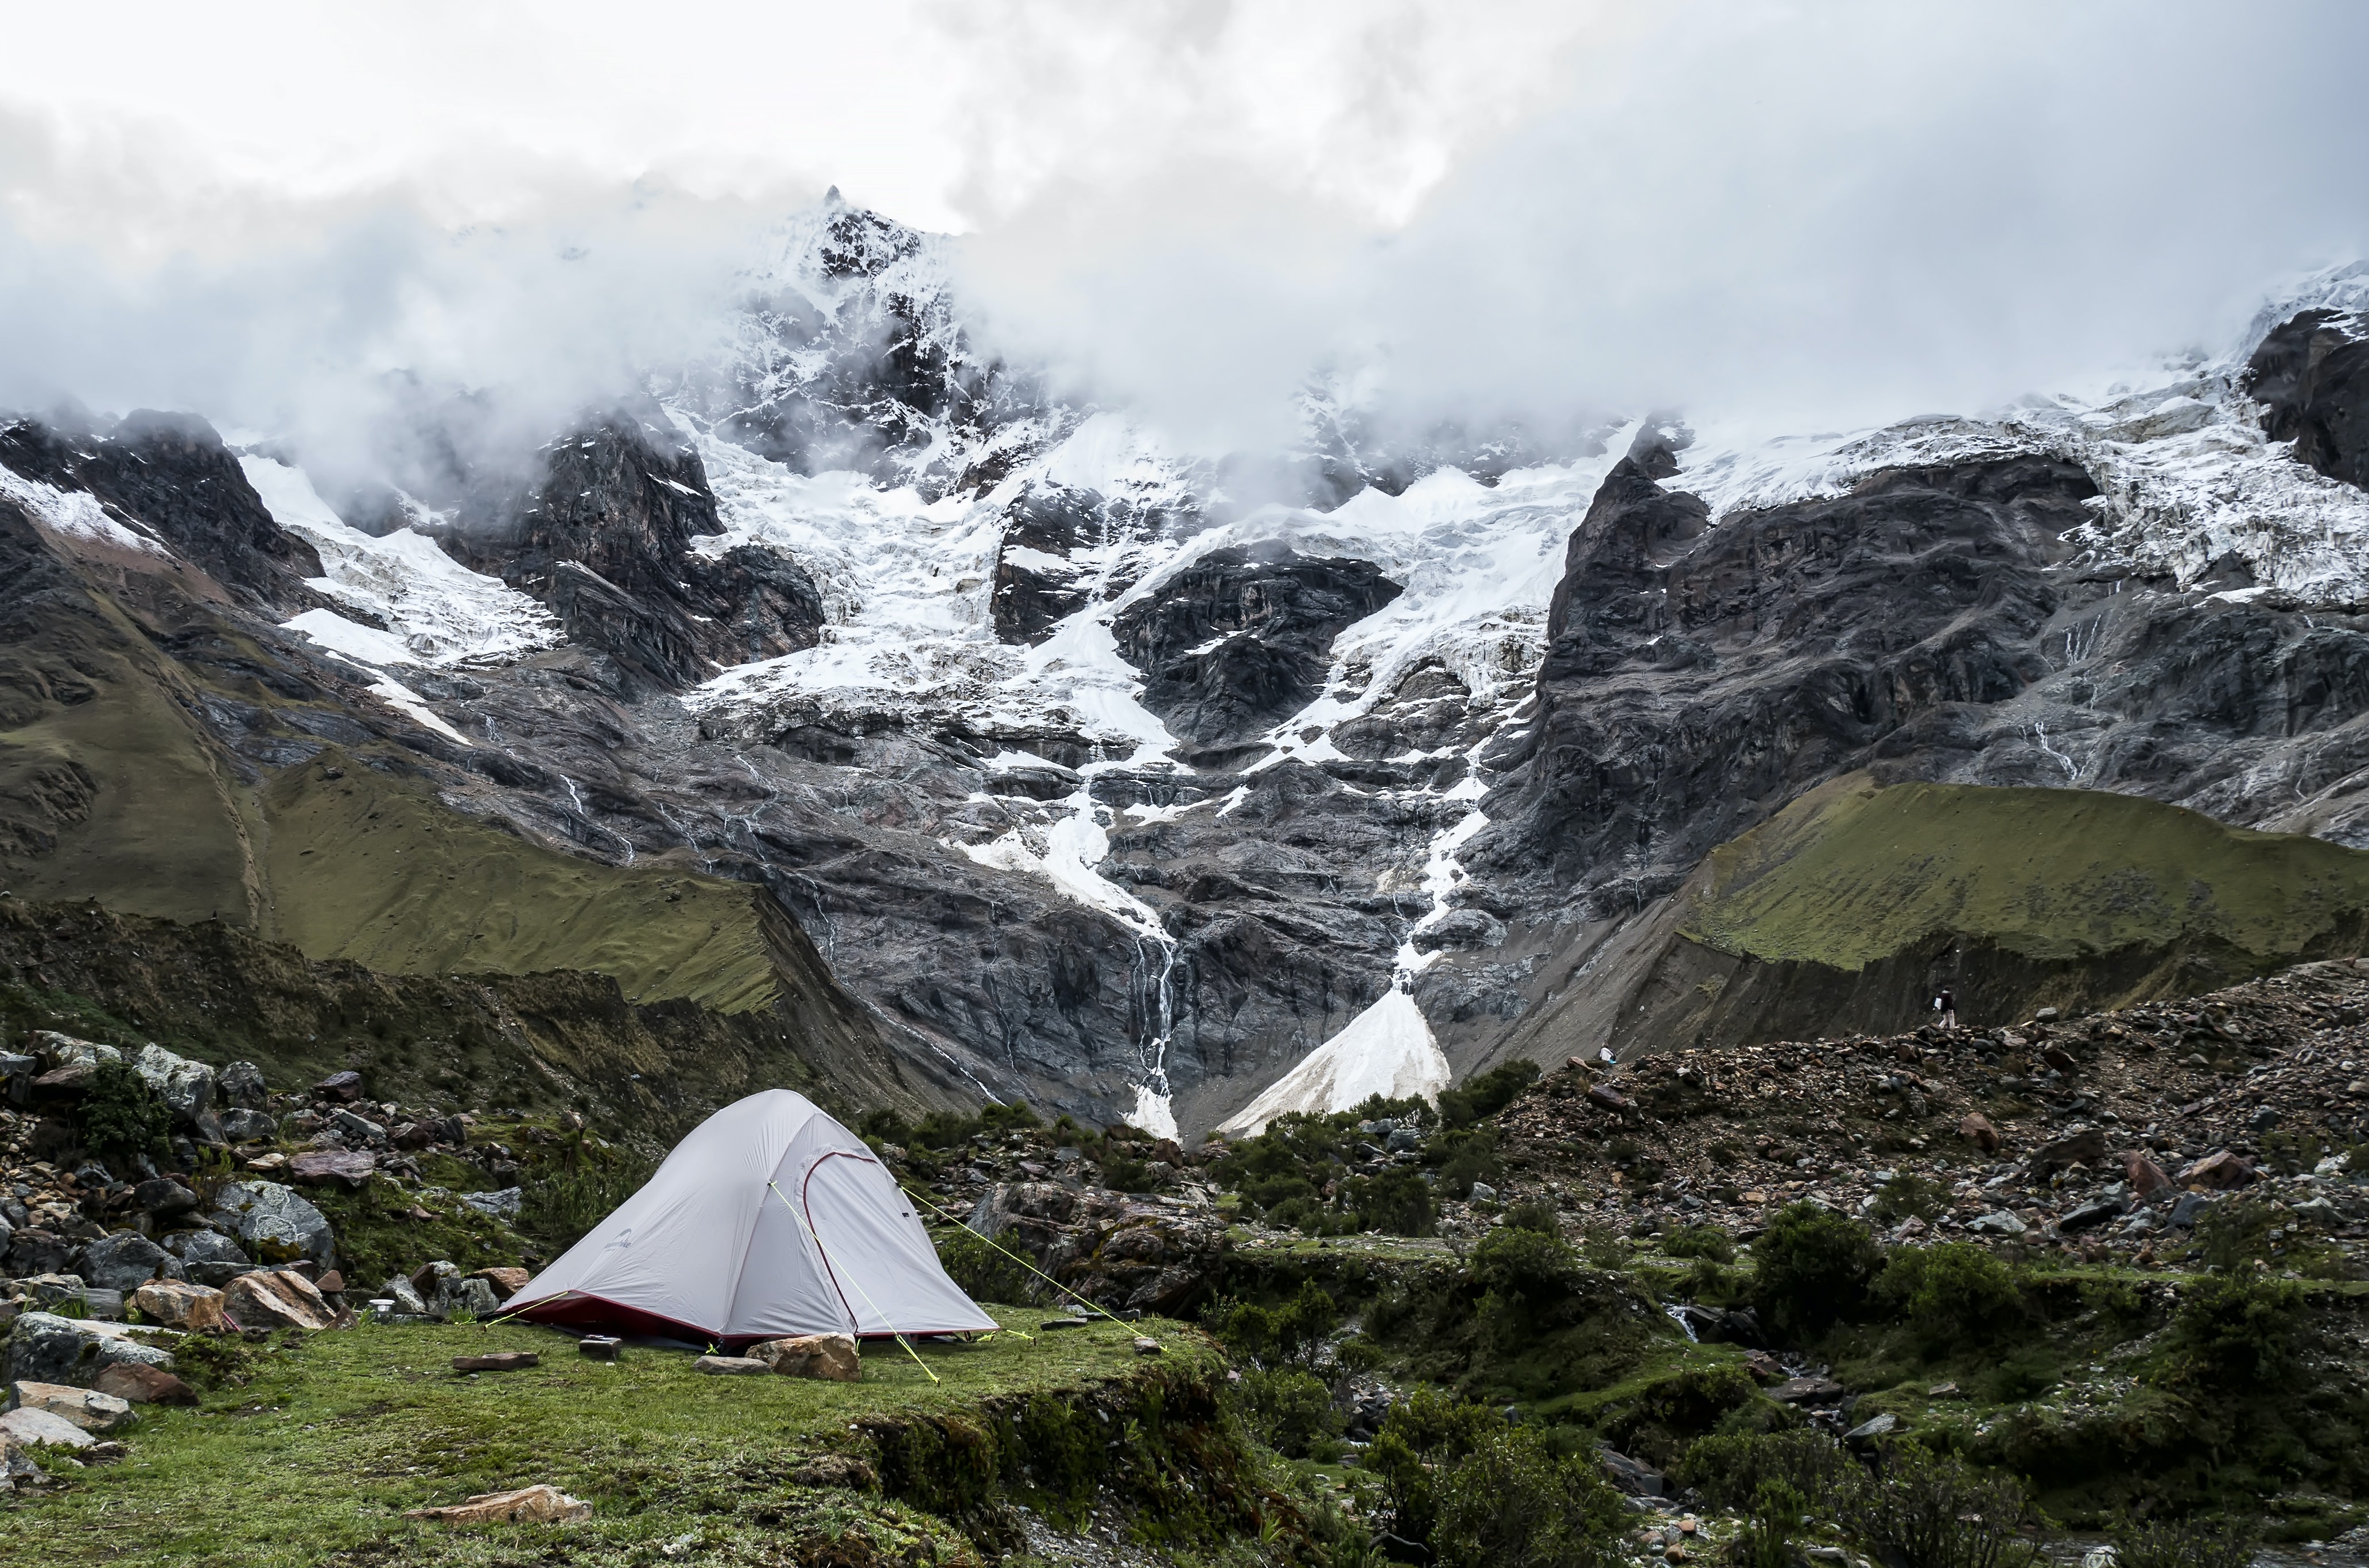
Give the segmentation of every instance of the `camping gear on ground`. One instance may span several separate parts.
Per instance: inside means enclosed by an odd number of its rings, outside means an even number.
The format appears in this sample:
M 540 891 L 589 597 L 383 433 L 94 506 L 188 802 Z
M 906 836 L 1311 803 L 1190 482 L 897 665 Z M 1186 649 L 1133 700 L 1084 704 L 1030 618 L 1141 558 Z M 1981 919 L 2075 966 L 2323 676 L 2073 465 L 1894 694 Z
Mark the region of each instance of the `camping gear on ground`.
M 854 1135 L 798 1093 L 773 1089 L 716 1111 L 680 1143 L 649 1182 L 506 1303 L 506 1310 L 538 1322 L 713 1342 L 734 1347 L 786 1336 L 836 1333 L 865 1337 L 993 1331 L 998 1327 L 945 1274 L 919 1216 L 876 1155 Z

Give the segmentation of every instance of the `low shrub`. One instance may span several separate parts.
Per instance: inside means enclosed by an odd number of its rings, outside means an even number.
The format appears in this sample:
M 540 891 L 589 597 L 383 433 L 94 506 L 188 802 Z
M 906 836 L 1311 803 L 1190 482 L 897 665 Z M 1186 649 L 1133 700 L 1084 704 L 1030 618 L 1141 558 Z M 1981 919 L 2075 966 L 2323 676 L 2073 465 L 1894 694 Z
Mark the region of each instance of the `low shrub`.
M 1714 1435 L 1700 1438 L 1688 1447 L 1674 1470 L 1680 1483 L 1699 1491 L 1716 1506 L 1739 1510 L 1751 1506 L 1766 1486 L 1775 1482 L 1805 1496 L 1824 1497 L 1833 1490 L 1847 1470 L 1847 1455 L 1831 1436 L 1814 1428 L 1743 1436 Z
M 1726 1232 L 1714 1226 L 1698 1225 L 1679 1228 L 1663 1239 L 1661 1249 L 1666 1255 L 1682 1258 L 1708 1259 L 1722 1265 L 1733 1262 L 1735 1254 L 1734 1244 Z
M 1541 1070 L 1534 1061 L 1519 1059 L 1503 1064 L 1473 1078 L 1461 1087 L 1443 1092 L 1436 1105 L 1444 1124 L 1450 1128 L 1467 1127 L 1494 1116 L 1512 1103 L 1527 1086 L 1539 1079 Z
M 950 1278 L 974 1300 L 1014 1304 L 1031 1304 L 1041 1300 L 1045 1287 L 1036 1275 L 1004 1250 L 966 1228 L 956 1225 L 934 1236 L 939 1261 Z
M 1795 1540 L 1809 1505 L 1803 1493 L 1783 1481 L 1771 1479 L 1760 1482 L 1733 1550 L 1741 1568 L 1793 1568 L 1799 1557 Z
M 1816 1337 L 1839 1320 L 1860 1315 L 1883 1259 L 1867 1225 L 1802 1200 L 1781 1209 L 1752 1245 L 1756 1266 L 1755 1299 L 1764 1322 L 1797 1340 Z
M 1945 1185 L 1931 1178 L 1912 1173 L 1902 1173 L 1890 1178 L 1878 1190 L 1872 1216 L 1880 1224 L 1892 1225 L 1912 1217 L 1930 1222 L 1950 1207 L 1951 1191 Z
M 1232 1354 L 1265 1369 L 1291 1367 L 1312 1370 L 1326 1342 L 1342 1318 L 1334 1299 L 1312 1280 L 1305 1280 L 1291 1299 L 1276 1308 L 1234 1300 L 1217 1302 L 1204 1316 L 1201 1324 Z
M 2200 1279 L 2184 1290 L 2170 1335 L 2179 1371 L 2198 1381 L 2229 1393 L 2270 1392 L 2291 1385 L 2299 1370 L 2305 1311 L 2303 1289 L 2295 1282 L 2240 1274 Z
M 2260 1547 L 2262 1534 L 2259 1520 L 2198 1516 L 2173 1521 L 2134 1521 L 2126 1516 L 2118 1521 L 2112 1534 L 2115 1568 L 2249 1568 Z
M 1381 1480 L 1394 1535 L 1428 1551 L 1433 1560 L 1454 1568 L 1593 1568 L 1615 1560 L 1628 1511 L 1591 1453 L 1559 1454 L 1538 1428 L 1508 1425 L 1502 1415 L 1487 1407 L 1458 1402 L 1426 1389 L 1394 1408 L 1363 1459 L 1363 1467 Z
M 2032 1527 L 2038 1524 L 2021 1482 L 2002 1473 L 1982 1471 L 1957 1459 L 1933 1456 L 1911 1444 L 1892 1449 L 1879 1471 L 1854 1473 L 1837 1493 L 1837 1513 L 1845 1533 L 1874 1560 L 1899 1568 L 2031 1568 L 2043 1559 L 2043 1548 Z
M 87 1084 L 74 1117 L 83 1144 L 104 1160 L 130 1160 L 143 1154 L 165 1154 L 172 1114 L 159 1093 L 135 1069 L 120 1062 L 100 1063 Z
M 1947 1242 L 1927 1247 L 1903 1247 L 1894 1250 L 1873 1287 L 1875 1299 L 1917 1332 L 1929 1347 L 1955 1343 L 1986 1342 L 2023 1319 L 2022 1299 L 2007 1266 L 1985 1248 L 1968 1242 Z
M 1229 1386 L 1226 1397 L 1231 1410 L 1258 1441 L 1288 1458 L 1336 1459 L 1344 1418 L 1333 1409 L 1328 1388 L 1313 1375 L 1293 1367 L 1270 1370 L 1252 1370 Z

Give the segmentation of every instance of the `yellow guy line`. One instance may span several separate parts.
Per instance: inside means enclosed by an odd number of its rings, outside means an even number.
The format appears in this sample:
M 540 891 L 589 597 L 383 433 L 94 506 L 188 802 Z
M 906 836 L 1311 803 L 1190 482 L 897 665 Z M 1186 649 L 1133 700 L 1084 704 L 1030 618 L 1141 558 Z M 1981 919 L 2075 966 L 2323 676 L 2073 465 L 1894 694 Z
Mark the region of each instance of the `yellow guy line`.
M 900 1190 L 929 1207 L 943 1218 L 962 1228 L 992 1248 L 1047 1281 L 1056 1288 L 1117 1323 L 1125 1322 L 1103 1307 L 1061 1283 L 1024 1258 L 1002 1248 L 988 1237 L 981 1235 L 942 1207 L 910 1188 L 900 1186 Z
M 784 1205 L 807 1233 L 828 1267 L 828 1259 L 819 1239 L 804 1215 L 780 1192 L 776 1184 L 769 1181 L 768 1187 Z M 942 1380 L 917 1354 L 900 1332 L 895 1329 L 892 1322 L 888 1331 L 934 1384 Z M 880 1310 L 862 1286 L 861 1281 L 851 1275 L 851 1282 L 854 1283 L 859 1293 L 864 1296 L 868 1307 L 885 1322 L 889 1322 L 887 1314 Z

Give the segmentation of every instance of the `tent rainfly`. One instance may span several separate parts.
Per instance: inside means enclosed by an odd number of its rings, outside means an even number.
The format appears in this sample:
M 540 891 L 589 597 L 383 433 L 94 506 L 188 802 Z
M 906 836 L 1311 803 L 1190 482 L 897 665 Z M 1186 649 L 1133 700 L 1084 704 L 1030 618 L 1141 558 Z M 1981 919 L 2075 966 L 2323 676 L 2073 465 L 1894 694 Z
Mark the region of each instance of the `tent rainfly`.
M 884 1166 L 858 1138 L 798 1093 L 775 1089 L 745 1098 L 713 1114 L 677 1146 L 649 1182 L 505 1304 L 530 1320 L 573 1327 L 601 1327 L 740 1345 L 775 1337 L 823 1333 L 874 1336 L 995 1330 L 997 1326 L 944 1273 L 923 1225 Z

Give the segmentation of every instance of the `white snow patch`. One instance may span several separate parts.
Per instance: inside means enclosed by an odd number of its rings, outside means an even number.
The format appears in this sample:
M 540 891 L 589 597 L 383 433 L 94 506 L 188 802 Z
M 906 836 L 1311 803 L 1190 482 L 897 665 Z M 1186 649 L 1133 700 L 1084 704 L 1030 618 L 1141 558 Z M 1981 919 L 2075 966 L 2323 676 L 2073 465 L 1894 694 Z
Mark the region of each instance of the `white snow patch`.
M 314 545 L 325 573 L 309 584 L 341 603 L 366 611 L 387 624 L 384 634 L 341 622 L 373 638 L 365 662 L 437 667 L 476 661 L 507 661 L 562 641 L 558 622 L 540 603 L 495 578 L 471 571 L 447 555 L 434 540 L 406 528 L 376 538 L 347 525 L 318 495 L 305 473 L 266 457 L 244 455 L 240 466 L 279 524 Z M 288 624 L 328 647 L 350 647 L 351 634 L 305 624 L 326 612 L 311 612 Z
M 321 647 L 372 668 L 418 662 L 404 641 L 387 632 L 358 624 L 324 608 L 306 611 L 282 624 L 284 630 L 296 631 Z
M 1451 1082 L 1451 1070 L 1415 1001 L 1395 985 L 1377 1001 L 1227 1122 L 1219 1130 L 1253 1137 L 1278 1116 L 1294 1112 L 1325 1115 L 1352 1108 L 1372 1095 L 1435 1101 Z
M 132 531 L 108 515 L 97 498 L 86 491 L 65 491 L 0 466 L 0 495 L 30 513 L 38 523 L 52 532 L 99 544 L 170 558 L 172 553 L 160 544 Z

